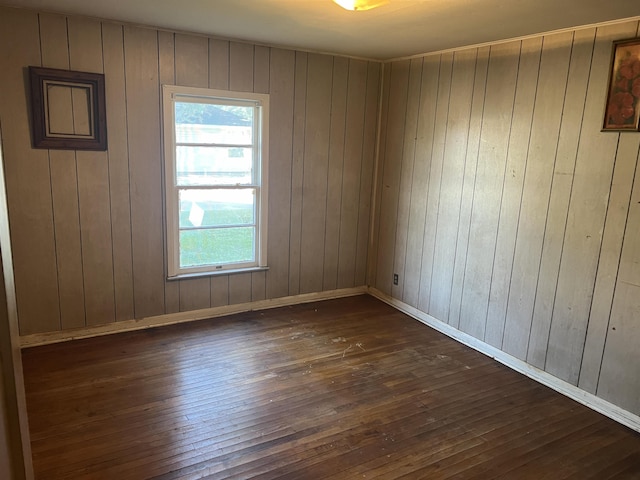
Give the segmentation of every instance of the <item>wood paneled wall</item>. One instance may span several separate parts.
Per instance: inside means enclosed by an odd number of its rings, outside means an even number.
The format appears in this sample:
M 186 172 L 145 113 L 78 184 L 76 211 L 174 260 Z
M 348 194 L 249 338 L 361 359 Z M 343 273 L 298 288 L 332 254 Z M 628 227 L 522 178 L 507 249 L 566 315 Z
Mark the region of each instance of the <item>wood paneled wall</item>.
M 0 14 L 0 118 L 4 127 L 6 173 L 21 335 L 48 332 L 229 304 L 365 285 L 374 154 L 381 67 L 379 63 L 265 47 L 94 20 L 1 7 Z M 266 93 L 271 95 L 268 271 L 166 282 L 165 266 L 161 97 L 162 83 Z M 105 73 L 109 149 L 105 152 L 38 150 L 31 148 L 25 68 L 30 65 Z
M 638 22 L 628 22 L 385 64 L 376 221 L 370 283 L 383 292 L 539 368 L 640 415 L 640 322 L 640 174 L 637 174 L 640 133 L 601 132 L 612 40 L 638 36 Z M 392 285 L 393 274 L 399 274 L 399 285 Z

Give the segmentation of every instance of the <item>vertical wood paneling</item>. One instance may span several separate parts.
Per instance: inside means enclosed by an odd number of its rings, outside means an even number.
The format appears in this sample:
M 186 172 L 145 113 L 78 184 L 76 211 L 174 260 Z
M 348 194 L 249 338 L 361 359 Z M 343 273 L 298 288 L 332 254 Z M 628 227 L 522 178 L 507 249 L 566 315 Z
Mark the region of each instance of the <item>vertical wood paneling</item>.
M 211 301 L 211 306 L 214 307 L 221 306 L 229 304 L 229 275 L 219 275 L 211 278 L 211 291 L 210 295 Z
M 303 167 L 305 148 L 305 128 L 307 81 L 308 53 L 296 52 L 295 56 L 293 137 L 293 154 L 291 170 L 291 188 L 289 258 L 289 295 L 295 295 L 300 293 L 301 232 L 302 210 Z
M 265 272 L 253 272 L 251 275 L 251 301 L 258 301 L 266 299 L 266 277 Z
M 187 34 L 139 28 L 78 17 L 31 13 L 2 7 L 9 48 L 18 38 L 22 44 L 1 57 L 3 87 L 24 90 L 21 69 L 30 64 L 106 73 L 109 148 L 108 152 L 32 151 L 25 108 L 3 98 L 0 115 L 10 111 L 23 130 L 19 134 L 9 130 L 7 171 L 14 169 L 8 191 L 13 197 L 11 220 L 18 243 L 15 256 L 23 333 L 43 332 L 283 296 L 300 293 L 301 272 L 304 292 L 365 284 L 374 160 L 378 114 L 380 64 L 313 54 L 308 77 L 307 54 Z M 270 190 L 269 271 L 167 282 L 165 257 L 161 104 L 161 84 L 169 84 L 272 93 Z M 72 115 L 56 117 L 73 125 Z M 37 291 L 40 302 L 29 301 Z M 35 279 L 30 272 L 41 272 Z M 71 97 L 59 101 L 72 103 Z
M 469 127 L 469 131 L 465 161 L 465 168 L 460 205 L 460 212 L 456 242 L 455 258 L 453 268 L 452 287 L 449 314 L 449 323 L 457 329 L 459 325 L 464 279 L 469 241 L 472 210 L 479 151 L 483 116 L 490 47 L 478 48 Z
M 89 116 L 90 116 L 88 111 L 84 104 L 87 100 L 87 94 L 77 89 L 72 89 L 71 92 L 72 103 L 73 131 L 74 134 L 89 134 L 91 131 Z
M 624 243 L 618 277 L 617 286 L 623 283 L 640 286 L 640 241 L 638 234 L 640 223 L 640 176 L 639 172 L 640 152 L 637 153 L 636 160 L 636 166 L 632 197 L 628 209 L 628 215 L 623 239 Z
M 595 28 L 576 32 L 574 36 L 567 85 L 572 87 L 567 89 L 564 103 L 547 217 L 540 269 L 537 283 L 531 335 L 529 344 L 527 361 L 539 368 L 544 368 L 549 332 L 556 289 L 570 194 L 575 166 L 576 153 L 578 145 L 590 68 L 595 34 Z
M 49 117 L 49 127 L 52 131 L 78 133 L 76 126 L 80 121 L 76 116 L 80 117 L 79 107 L 77 99 L 78 95 L 77 89 L 66 88 L 62 87 L 53 87 L 48 89 L 48 109 L 53 112 Z M 46 29 L 41 26 L 40 31 L 41 37 L 47 34 Z M 67 56 L 66 68 L 68 68 L 68 58 Z M 65 48 L 64 52 L 68 54 L 68 49 Z M 43 65 L 45 55 L 43 50 Z
M 175 53 L 175 34 L 171 32 L 158 31 L 159 80 L 161 85 L 176 85 Z M 164 299 L 165 305 L 165 313 L 174 313 L 180 311 L 180 281 L 165 281 L 164 285 L 165 295 Z M 166 236 L 163 234 L 163 249 L 165 253 L 163 261 L 165 276 L 167 271 L 166 244 Z M 163 185 L 165 184 L 164 162 L 161 172 Z M 166 203 L 163 201 L 162 209 L 164 219 L 166 215 Z M 162 129 L 161 134 L 162 145 L 164 145 L 164 129 Z
M 341 231 L 340 232 L 341 219 L 340 215 L 342 202 L 342 186 L 344 172 L 345 150 L 346 113 L 347 103 L 347 89 L 349 69 L 349 59 L 336 57 L 334 59 L 332 84 L 329 143 L 329 155 L 327 179 L 326 210 L 327 212 L 324 231 L 324 261 L 322 290 L 328 290 L 335 289 L 337 285 L 338 269 L 338 253 Z
M 233 305 L 234 304 L 246 303 L 251 301 L 252 290 L 251 273 L 243 273 L 239 274 L 229 275 L 228 279 L 229 297 L 229 304 Z
M 474 75 L 477 50 L 466 50 L 454 54 L 451 82 L 451 94 L 449 100 L 439 203 L 434 251 L 429 310 L 431 315 L 448 322 L 455 253 L 455 243 L 457 234 L 460 210 L 460 205 L 464 176 L 469 124 L 473 90 Z
M 403 298 L 405 302 L 417 308 L 420 288 L 420 273 L 422 253 L 424 238 L 424 229 L 430 178 L 431 156 L 430 146 L 433 140 L 436 110 L 436 103 L 440 65 L 440 56 L 430 56 L 423 59 L 422 65 L 421 82 L 419 98 L 415 101 L 419 104 L 419 115 L 417 124 L 414 169 L 412 177 L 409 219 L 407 237 L 406 256 L 403 279 Z
M 175 77 L 177 85 L 204 88 L 208 87 L 209 79 L 209 69 L 208 65 L 209 55 L 209 48 L 208 39 L 204 37 L 181 34 L 175 34 Z
M 571 41 L 572 34 L 561 34 L 545 37 L 539 69 L 538 84 L 539 95 L 536 99 L 533 123 L 527 128 L 530 132 L 528 154 L 524 183 L 522 191 L 516 243 L 511 276 L 510 289 L 508 293 L 507 316 L 502 347 L 506 351 L 519 358 L 526 359 L 533 314 L 537 282 L 539 273 L 548 208 L 561 120 L 563 103 L 566 89 Z
M 592 393 L 597 392 L 599 378 L 607 335 L 613 315 L 612 306 L 619 270 L 625 271 L 635 264 L 626 257 L 621 257 L 623 241 L 629 246 L 639 244 L 632 236 L 627 239 L 626 232 L 638 231 L 634 224 L 629 230 L 629 213 L 640 201 L 633 202 L 630 197 L 632 184 L 637 179 L 640 139 L 635 135 L 620 135 L 608 209 L 591 309 L 578 386 Z M 626 304 L 627 296 L 627 285 L 620 284 L 621 295 L 623 308 L 628 308 L 634 303 Z M 637 22 L 636 36 L 640 35 L 640 22 Z M 631 331 L 631 337 L 638 332 Z M 624 364 L 616 366 L 625 368 Z M 614 351 L 622 351 L 624 347 Z M 609 376 L 605 376 L 606 382 Z M 637 387 L 636 392 L 640 391 Z
M 418 299 L 418 308 L 429 311 L 431 293 L 438 219 L 440 206 L 440 197 L 444 164 L 444 155 L 447 125 L 449 112 L 454 53 L 441 54 L 437 97 L 432 100 L 436 103 L 433 137 L 430 152 L 430 166 L 429 181 L 425 219 L 425 226 L 421 259 L 420 282 L 420 289 Z
M 40 13 L 38 16 L 39 32 L 41 41 L 41 62 L 43 67 L 48 68 L 69 69 L 69 51 L 67 27 L 67 20 L 65 16 L 45 13 Z M 67 127 L 74 122 L 72 118 L 65 119 L 64 123 Z M 58 114 L 70 117 L 71 111 L 62 111 Z M 73 107 L 67 104 L 61 107 L 71 108 Z M 66 100 L 70 101 L 70 96 L 66 96 Z M 68 151 L 67 153 L 73 155 L 73 152 Z
M 634 183 L 624 234 L 624 242 L 610 323 L 606 328 L 606 341 L 597 391 L 598 395 L 619 405 L 632 412 L 640 412 L 640 380 L 637 369 L 640 359 L 640 351 L 638 347 L 640 340 L 640 329 L 637 322 L 640 317 L 640 240 L 637 235 L 640 230 L 640 176 L 636 166 Z M 636 162 L 640 161 L 640 157 L 636 154 Z M 627 133 L 620 137 L 631 137 Z M 627 140 L 633 142 L 633 138 Z
M 85 325 L 84 288 L 78 198 L 75 153 L 61 150 L 51 150 L 49 154 L 51 177 L 51 187 L 53 204 L 56 246 L 56 254 L 59 288 L 60 315 L 62 328 L 77 328 Z
M 204 278 L 197 278 L 180 280 L 179 297 L 179 311 L 187 311 L 208 308 L 211 304 L 210 298 L 211 296 L 211 285 L 208 277 Z
M 3 151 L 14 264 L 18 314 L 20 319 L 20 335 L 56 330 L 60 328 L 60 321 L 53 214 L 48 156 L 46 151 L 31 149 L 28 110 L 23 68 L 27 65 L 41 65 L 40 42 L 38 27 L 38 16 L 35 12 L 3 8 L 0 18 L 0 81 L 4 91 L 13 93 L 0 95 L 0 119 L 3 129 Z
M 109 179 L 109 166 L 106 152 L 77 151 L 76 155 L 77 163 L 78 187 L 84 283 L 86 323 L 90 325 L 109 323 L 115 321 L 115 291 L 114 287 L 111 226 Z M 97 21 L 74 18 L 68 18 L 68 27 L 70 68 L 74 70 L 103 73 L 101 24 Z
M 509 295 L 511 289 L 512 273 L 519 221 L 521 217 L 523 186 L 529 153 L 534 104 L 538 87 L 542 38 L 534 38 L 522 42 L 520 54 L 512 125 L 510 131 L 508 153 L 500 203 L 500 212 L 492 272 L 484 340 L 489 344 L 500 347 L 503 340 Z
M 266 274 L 266 297 L 271 298 L 287 296 L 289 289 L 289 253 L 291 198 L 291 177 L 293 133 L 294 84 L 295 52 L 273 48 L 271 53 L 270 70 L 270 104 L 269 201 L 270 207 L 268 225 L 268 258 L 269 270 Z
M 376 269 L 376 285 L 383 292 L 390 294 L 393 280 L 393 258 L 397 212 L 397 207 L 399 195 L 405 120 L 407 104 L 407 95 L 410 61 L 392 62 L 390 69 L 388 108 L 386 123 L 384 151 L 381 150 L 381 169 L 380 213 L 377 219 L 379 223 Z
M 208 65 L 209 55 L 209 46 L 207 38 L 180 34 L 175 34 L 175 76 L 177 85 L 204 88 L 208 87 L 209 79 L 209 69 Z M 179 293 L 180 310 L 185 311 L 210 307 L 210 294 L 211 288 L 209 276 L 195 279 L 180 280 Z
M 611 40 L 633 36 L 636 31 L 636 23 L 601 27 L 597 31 L 582 128 L 577 158 L 562 257 L 545 369 L 549 372 L 570 383 L 577 384 L 593 290 L 600 246 L 610 188 L 617 141 L 617 136 L 598 132 L 602 121 L 602 91 L 606 91 Z
M 637 325 L 640 317 L 640 286 L 623 281 L 619 281 L 616 287 L 616 294 L 609 325 L 597 392 L 599 396 L 629 411 L 637 414 L 640 410 L 640 379 L 637 368 L 640 358 L 638 346 L 640 342 L 640 330 Z M 633 224 L 637 231 L 640 225 L 636 220 Z
M 346 88 L 346 107 L 344 131 L 344 163 L 341 181 L 339 227 L 338 263 L 337 274 L 337 288 L 343 288 L 355 286 L 355 277 L 359 212 L 362 168 L 364 162 L 363 153 L 364 129 L 367 88 L 367 62 L 351 59 L 348 63 L 348 84 Z
M 164 291 L 165 277 L 162 259 L 164 254 L 162 209 L 158 207 L 163 203 L 162 188 L 162 158 L 160 144 L 160 131 L 161 127 L 159 107 L 160 93 L 159 89 L 157 32 L 148 29 L 125 26 L 124 37 L 129 150 L 134 292 L 135 317 L 141 318 L 164 313 Z
M 254 54 L 254 46 L 250 44 L 230 42 L 229 53 L 229 89 L 234 91 L 253 92 Z
M 209 39 L 209 87 L 215 89 L 229 89 L 229 51 L 230 47 L 228 41 L 213 39 Z
M 400 169 L 400 182 L 398 200 L 398 205 L 395 231 L 396 237 L 394 243 L 393 273 L 398 275 L 398 284 L 391 286 L 392 295 L 397 298 L 401 298 L 404 285 L 407 246 L 408 238 L 408 227 L 410 212 L 410 206 L 415 158 L 417 130 L 419 111 L 419 102 L 411 101 L 407 103 L 404 124 L 404 135 Z M 414 59 L 410 60 L 407 94 L 409 99 L 419 98 L 422 78 L 422 59 Z
M 353 285 L 358 286 L 367 284 L 367 263 L 369 259 L 369 247 L 371 238 L 370 229 L 370 223 L 372 204 L 372 193 L 375 180 L 374 175 L 379 106 L 381 74 L 381 64 L 374 62 L 369 62 L 367 74 L 366 93 L 364 111 L 364 126 L 363 149 L 360 182 L 359 208 L 356 247 L 355 279 Z
M 376 257 L 376 289 L 389 289 L 384 243 L 384 225 L 390 209 L 396 209 L 395 250 L 406 237 L 407 251 L 403 289 L 392 289 L 393 296 L 413 305 L 430 314 L 529 363 L 575 384 L 579 386 L 631 411 L 640 412 L 640 382 L 633 366 L 640 360 L 637 353 L 640 280 L 640 243 L 635 239 L 640 216 L 636 188 L 629 204 L 632 179 L 638 184 L 637 166 L 640 143 L 635 134 L 600 133 L 603 92 L 607 79 L 611 40 L 637 34 L 638 21 L 599 28 L 594 50 L 595 29 L 580 30 L 478 49 L 477 60 L 461 78 L 456 75 L 458 65 L 455 61 L 450 94 L 442 92 L 444 72 L 436 72 L 428 88 L 430 66 L 438 57 L 424 56 L 422 92 L 409 94 L 408 103 L 421 102 L 410 203 L 403 200 L 405 189 L 399 167 L 391 162 L 388 143 L 401 135 L 411 140 L 411 122 L 394 131 L 408 116 L 392 116 L 393 104 L 407 89 L 395 82 L 385 82 L 381 133 L 382 161 L 380 204 L 374 220 L 380 224 Z M 384 194 L 395 174 L 400 174 L 401 192 L 399 198 Z M 413 258 L 417 254 L 423 258 L 419 289 L 414 283 Z M 438 217 L 429 214 L 434 188 L 438 189 Z M 436 131 L 442 125 L 443 97 L 447 99 L 446 131 Z M 446 310 L 447 282 L 451 285 L 448 316 Z M 451 259 L 445 246 L 452 243 L 456 255 Z M 425 284 L 425 267 L 433 275 Z M 425 130 L 433 132 L 421 143 Z M 457 142 L 468 136 L 466 145 Z
M 78 194 L 76 158 L 75 152 L 63 150 L 49 150 L 49 165 L 51 177 L 51 188 L 56 247 L 56 262 L 57 266 L 61 324 L 62 328 L 76 328 L 85 326 L 84 289 Z M 40 14 L 39 18 L 40 34 L 42 46 L 42 67 L 69 69 L 69 54 L 66 16 Z M 72 123 L 71 106 L 65 104 L 67 116 Z
M 108 135 L 110 144 L 108 152 L 110 209 L 115 298 L 115 321 L 134 319 L 133 282 L 130 205 L 129 160 L 127 148 L 127 127 L 123 35 L 123 29 L 121 25 L 109 23 L 102 23 L 103 56 L 106 96 L 108 100 L 107 112 Z
M 253 92 L 267 94 L 270 90 L 270 61 L 271 49 L 263 46 L 255 46 L 254 53 L 254 79 Z
M 623 326 L 629 328 L 627 316 L 629 312 L 624 313 L 619 311 L 628 308 L 629 303 L 633 305 L 633 296 L 626 295 L 635 289 L 624 283 L 629 266 L 638 265 L 638 259 L 629 258 L 631 246 L 639 242 L 632 232 L 638 232 L 636 215 L 629 216 L 629 209 L 635 209 L 631 201 L 631 191 L 634 179 L 638 177 L 637 169 L 640 140 L 637 135 L 623 135 L 620 138 L 616 157 L 616 161 L 597 274 L 578 386 L 595 394 L 603 356 L 610 315 L 615 323 L 620 321 L 624 324 L 612 327 L 617 329 L 611 331 L 614 344 L 620 341 L 618 330 Z M 614 291 L 621 291 L 616 311 L 612 311 Z M 615 351 L 619 352 L 634 343 L 617 346 Z M 622 272 L 621 282 L 616 285 L 620 264 Z M 621 259 L 623 239 L 627 248 Z M 633 279 L 627 279 L 633 286 Z M 628 333 L 633 336 L 632 330 Z M 624 299 L 621 304 L 620 298 Z
M 333 63 L 333 57 L 310 54 L 308 58 L 307 102 L 305 123 L 302 210 L 301 237 L 300 284 L 300 293 L 307 293 L 322 290 L 322 281 L 324 257 L 324 235 L 326 216 L 327 188 L 329 152 L 331 103 L 327 99 L 331 99 Z
M 493 255 L 487 253 L 495 251 L 500 206 L 514 102 L 520 46 L 520 42 L 512 42 L 491 47 L 485 95 L 485 107 L 483 117 L 470 227 L 470 241 L 467 256 L 460 317 L 460 329 L 478 338 L 484 338 L 493 260 Z

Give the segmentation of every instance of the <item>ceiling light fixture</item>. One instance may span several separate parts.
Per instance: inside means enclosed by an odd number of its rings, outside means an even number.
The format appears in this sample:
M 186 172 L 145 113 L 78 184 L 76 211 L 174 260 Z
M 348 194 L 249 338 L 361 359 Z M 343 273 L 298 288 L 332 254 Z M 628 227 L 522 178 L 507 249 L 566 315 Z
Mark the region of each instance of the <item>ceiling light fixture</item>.
M 363 11 L 368 10 L 379 7 L 389 2 L 389 0 L 332 0 L 337 4 L 343 8 L 347 10 L 356 11 Z

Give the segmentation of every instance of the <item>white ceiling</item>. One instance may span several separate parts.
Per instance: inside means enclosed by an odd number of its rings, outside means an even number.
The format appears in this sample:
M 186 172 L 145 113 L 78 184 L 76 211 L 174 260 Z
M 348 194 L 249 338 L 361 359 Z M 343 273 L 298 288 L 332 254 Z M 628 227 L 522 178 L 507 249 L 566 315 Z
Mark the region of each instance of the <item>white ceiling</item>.
M 640 16 L 640 0 L 391 0 L 389 4 L 371 11 L 352 12 L 344 10 L 329 0 L 0 0 L 0 4 L 19 6 L 47 11 L 78 14 L 254 42 L 263 44 L 376 59 L 387 59 L 437 51 L 607 21 Z

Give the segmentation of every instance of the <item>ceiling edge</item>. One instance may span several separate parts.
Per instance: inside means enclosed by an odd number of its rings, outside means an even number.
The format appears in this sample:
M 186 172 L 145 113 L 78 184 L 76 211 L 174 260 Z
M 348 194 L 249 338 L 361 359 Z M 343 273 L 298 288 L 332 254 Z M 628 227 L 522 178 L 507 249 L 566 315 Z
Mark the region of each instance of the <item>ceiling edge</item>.
M 426 52 L 412 55 L 382 60 L 383 64 L 406 60 L 414 59 L 471 49 L 502 44 L 516 41 L 520 41 L 556 34 L 578 31 L 587 29 L 607 26 L 636 21 L 640 21 L 640 16 L 634 16 L 625 18 L 590 24 L 564 28 L 538 33 L 504 39 L 457 47 L 430 52 Z
M 0 3 L 0 8 L 14 9 L 19 10 L 26 10 L 34 12 L 69 17 L 91 19 L 97 21 L 132 27 L 151 29 L 164 32 L 202 37 L 212 39 L 265 47 L 315 54 L 332 56 L 377 63 L 381 64 L 388 60 L 377 58 L 362 57 L 340 53 L 309 49 L 287 45 L 272 44 L 256 41 L 225 36 L 221 36 L 199 32 L 169 28 L 114 19 L 74 13 L 67 13 L 59 11 L 11 5 Z

